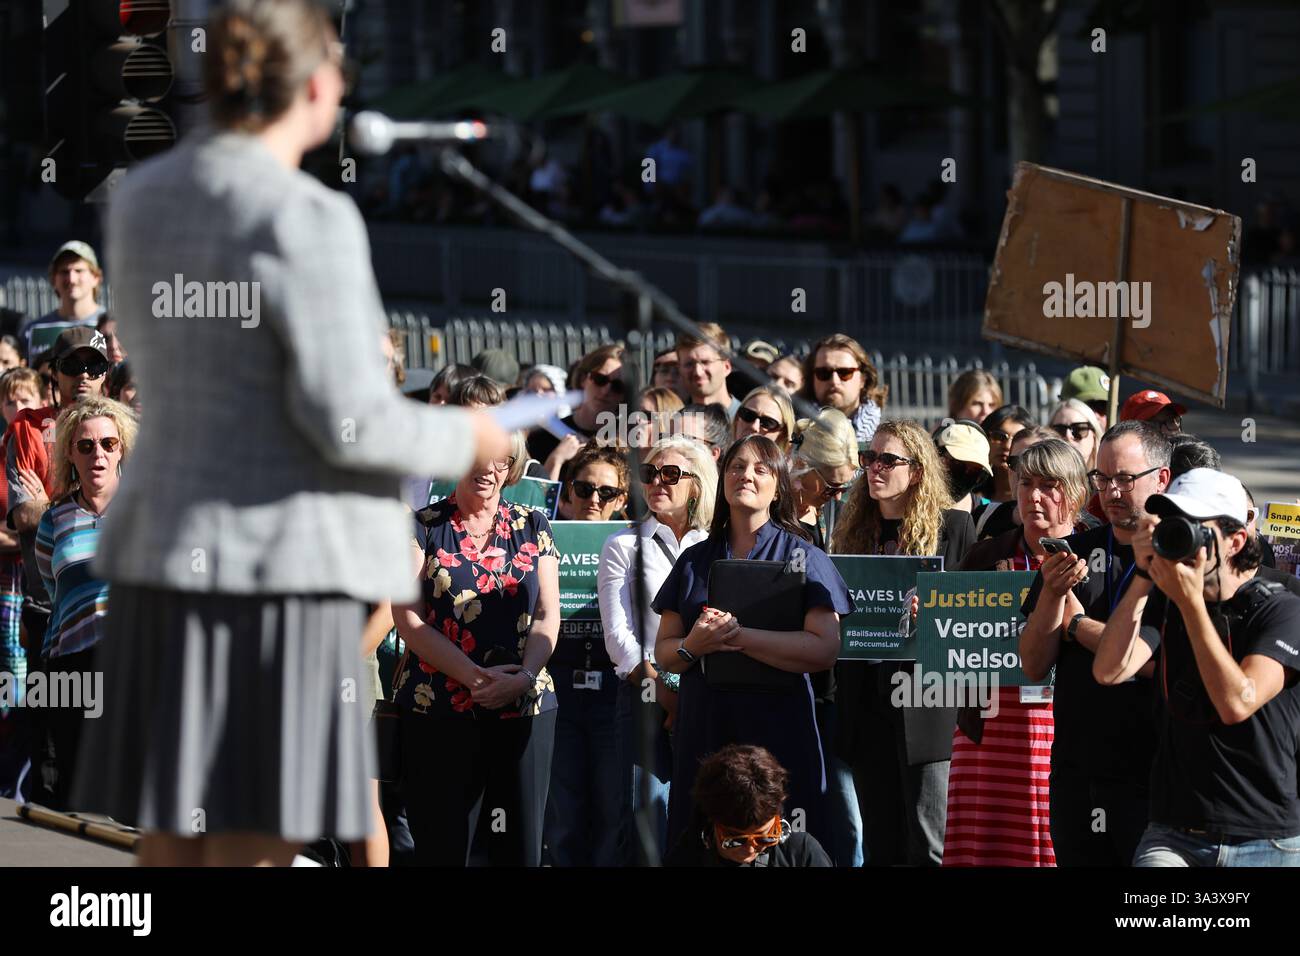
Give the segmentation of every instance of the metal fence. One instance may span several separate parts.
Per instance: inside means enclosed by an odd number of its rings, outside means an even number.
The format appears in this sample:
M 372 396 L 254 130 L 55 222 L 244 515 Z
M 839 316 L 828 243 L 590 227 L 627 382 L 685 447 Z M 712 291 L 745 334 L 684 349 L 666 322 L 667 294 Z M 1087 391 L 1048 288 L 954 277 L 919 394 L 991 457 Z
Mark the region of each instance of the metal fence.
M 566 368 L 592 348 L 615 339 L 605 327 L 565 325 L 525 320 L 453 319 L 442 329 L 436 329 L 429 318 L 408 313 L 391 313 L 390 322 L 398 328 L 433 341 L 436 347 L 429 350 L 441 357 L 436 366 L 453 363 L 469 364 L 475 354 L 486 348 L 502 348 L 516 356 L 522 366 L 544 363 Z M 961 361 L 950 355 L 937 360 L 928 355 L 893 354 L 887 358 L 878 350 L 868 352 L 890 394 L 885 407 L 887 416 L 916 419 L 932 427 L 947 415 L 947 394 L 954 379 L 970 367 L 984 367 L 980 359 Z M 1044 377 L 1032 362 L 1014 366 L 1003 360 L 987 368 L 1000 381 L 1006 402 L 1024 405 L 1038 420 L 1046 420 L 1060 387 L 1060 380 Z M 649 373 L 648 358 L 673 345 L 673 333 L 663 329 L 652 334 L 650 348 L 643 351 L 642 380 Z M 806 355 L 811 343 L 803 340 L 783 340 L 772 343 L 790 354 Z M 417 365 L 411 358 L 421 352 L 408 350 L 408 364 Z M 633 333 L 628 343 L 635 348 L 640 341 Z

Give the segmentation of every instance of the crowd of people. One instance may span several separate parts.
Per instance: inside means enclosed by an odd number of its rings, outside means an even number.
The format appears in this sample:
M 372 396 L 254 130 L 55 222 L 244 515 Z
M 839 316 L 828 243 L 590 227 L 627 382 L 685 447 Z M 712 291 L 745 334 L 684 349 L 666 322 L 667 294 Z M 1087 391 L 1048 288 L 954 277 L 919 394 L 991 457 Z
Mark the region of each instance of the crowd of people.
M 627 866 L 646 838 L 664 860 L 695 865 L 1073 865 L 1196 862 L 1217 845 L 1236 863 L 1287 863 L 1300 845 L 1294 778 L 1300 710 L 1293 628 L 1300 580 L 1276 569 L 1254 526 L 1255 504 L 1208 444 L 1181 432 L 1182 407 L 1157 390 L 1139 390 L 1109 423 L 1104 371 L 1076 368 L 1044 421 L 1009 403 L 988 371 L 970 368 L 951 384 L 947 418 L 935 429 L 888 416 L 888 392 L 861 343 L 836 332 L 796 357 L 754 340 L 739 352 L 769 379 L 752 384 L 732 370 L 733 345 L 725 330 L 707 323 L 654 356 L 649 383 L 630 394 L 622 344 L 602 345 L 567 368 L 521 365 L 499 348 L 422 377 L 406 370 L 398 334 L 379 339 L 393 384 L 419 403 L 484 409 L 520 393 L 581 392 L 579 405 L 511 441 L 511 455 L 477 462 L 446 494 L 413 484 L 411 566 L 421 592 L 416 603 L 372 602 L 362 644 L 370 699 L 392 699 L 400 720 L 400 770 L 371 789 L 371 812 L 384 823 L 365 845 L 371 863 Z M 99 527 L 135 441 L 140 408 L 113 319 L 94 302 L 102 275 L 93 249 L 75 240 L 58 249 L 49 271 L 61 305 L 4 342 L 17 361 L 1 375 L 7 466 L 0 670 L 72 675 L 92 668 L 111 593 L 90 571 Z M 896 707 L 890 691 L 910 662 L 841 661 L 839 621 L 854 605 L 828 554 L 941 556 L 947 570 L 1037 571 L 1019 644 L 1025 673 L 1040 685 L 1001 688 L 995 717 L 972 706 Z M 69 808 L 84 716 L 69 707 L 0 720 L 4 793 Z M 786 561 L 806 553 L 801 631 L 762 631 L 708 605 L 710 570 L 719 559 Z M 642 514 L 607 537 L 598 559 L 599 632 L 562 640 L 555 521 L 620 521 Z M 1204 521 L 1206 550 L 1180 564 L 1152 552 L 1153 515 Z M 707 660 L 736 653 L 760 664 L 756 685 L 709 682 Z M 559 484 L 553 505 L 529 506 L 510 493 L 528 478 Z M 1242 679 L 1253 688 L 1249 706 L 1224 699 Z M 736 774 L 761 777 L 742 796 L 725 785 Z M 52 328 L 52 345 L 32 356 L 27 345 Z M 1216 620 L 1235 641 L 1213 647 Z M 819 410 L 800 418 L 794 395 Z M 649 745 L 636 735 L 647 719 L 654 729 Z
M 491 349 L 422 383 L 377 321 L 379 303 L 357 210 L 298 171 L 303 152 L 329 137 L 343 89 L 338 40 L 324 12 L 304 0 L 234 0 L 212 19 L 204 79 L 219 134 L 185 143 L 124 180 L 109 216 L 110 266 L 150 408 L 143 414 L 114 323 L 96 303 L 103 272 L 88 244 L 65 243 L 49 266 L 61 306 L 2 343 L 6 530 L 0 538 L 0 649 L 6 674 L 104 675 L 103 719 L 78 706 L 9 707 L 0 717 L 0 789 L 51 808 L 104 812 L 143 831 L 140 858 L 151 865 L 287 863 L 307 844 L 374 865 L 630 866 L 645 857 L 683 866 L 1300 865 L 1300 578 L 1279 568 L 1256 526 L 1258 506 L 1209 444 L 1181 431 L 1185 408 L 1152 388 L 1134 393 L 1111 422 L 1103 370 L 1076 368 L 1046 421 L 1005 400 L 996 378 L 972 368 L 952 382 L 947 418 L 936 428 L 890 414 L 890 395 L 861 342 L 834 332 L 797 357 L 753 341 L 741 351 L 769 380 L 745 381 L 725 330 L 705 323 L 654 357 L 651 381 L 634 395 L 623 345 L 602 345 L 561 370 Z M 831 555 L 935 557 L 947 571 L 1032 571 L 1017 649 L 1030 686 L 1000 689 L 995 712 L 961 701 L 899 706 L 892 691 L 910 661 L 841 660 L 841 623 L 856 604 Z M 269 276 L 264 328 L 150 316 L 153 277 L 213 268 L 221 275 Z M 558 522 L 612 522 L 596 559 L 597 623 L 566 633 Z M 505 434 L 487 411 L 518 391 L 582 393 L 577 406 L 526 433 Z M 718 569 L 742 584 L 775 567 L 764 618 L 743 620 L 712 594 Z M 247 387 L 218 394 L 212 384 L 236 366 Z M 267 247 L 222 230 L 246 221 Z

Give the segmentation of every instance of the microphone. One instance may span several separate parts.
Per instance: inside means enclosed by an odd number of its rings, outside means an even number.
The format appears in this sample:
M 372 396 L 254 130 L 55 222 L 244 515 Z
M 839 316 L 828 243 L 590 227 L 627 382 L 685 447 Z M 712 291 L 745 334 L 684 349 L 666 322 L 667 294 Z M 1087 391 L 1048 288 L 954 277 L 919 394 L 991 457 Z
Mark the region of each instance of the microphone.
M 349 127 L 349 139 L 358 152 L 367 155 L 381 155 L 387 153 L 397 141 L 439 142 L 474 142 L 490 136 L 489 127 L 481 121 L 471 120 L 445 122 L 425 121 L 395 121 L 377 111 L 362 111 L 355 115 Z

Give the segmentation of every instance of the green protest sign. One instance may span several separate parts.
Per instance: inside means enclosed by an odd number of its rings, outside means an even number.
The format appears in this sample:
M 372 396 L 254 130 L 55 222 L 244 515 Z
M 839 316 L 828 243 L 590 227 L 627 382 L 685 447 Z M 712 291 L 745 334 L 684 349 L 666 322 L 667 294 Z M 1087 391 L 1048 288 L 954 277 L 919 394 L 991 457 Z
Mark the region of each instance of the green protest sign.
M 554 521 L 552 527 L 555 544 L 560 556 L 559 573 L 561 620 L 600 620 L 597 598 L 597 576 L 600 554 L 606 540 L 614 533 L 628 526 L 628 522 L 612 521 Z
M 920 573 L 916 582 L 920 605 L 917 622 L 916 659 L 925 672 L 997 675 L 998 686 L 1019 686 L 1033 684 L 1020 669 L 1019 636 L 1025 621 L 1020 609 L 1035 577 L 1035 572 L 1024 571 Z
M 905 640 L 908 625 L 910 597 L 919 572 L 942 571 L 943 557 L 832 555 L 831 559 L 848 587 L 855 610 L 841 619 L 841 659 L 866 660 L 909 660 L 915 657 L 914 642 Z
M 525 477 L 516 484 L 504 487 L 501 492 L 502 501 L 529 506 L 541 510 L 550 518 L 554 520 L 561 483 L 547 480 Z M 432 504 L 451 495 L 455 488 L 455 482 L 432 482 L 429 487 L 426 504 Z

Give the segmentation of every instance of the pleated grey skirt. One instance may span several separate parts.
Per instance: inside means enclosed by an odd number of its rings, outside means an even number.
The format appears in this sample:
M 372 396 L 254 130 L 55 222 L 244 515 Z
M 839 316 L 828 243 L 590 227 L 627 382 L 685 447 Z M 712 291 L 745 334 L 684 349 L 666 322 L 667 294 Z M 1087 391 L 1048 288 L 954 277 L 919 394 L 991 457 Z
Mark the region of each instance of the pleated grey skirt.
M 366 692 L 359 646 L 366 613 L 361 602 L 342 596 L 250 596 L 197 594 L 115 584 L 96 663 L 103 671 L 103 714 L 87 722 L 75 772 L 73 804 L 78 810 L 105 813 L 142 829 L 184 836 L 251 832 L 303 843 L 325 836 L 343 840 L 361 839 L 370 830 L 370 779 L 375 768 L 374 744 L 368 724 L 374 701 Z

